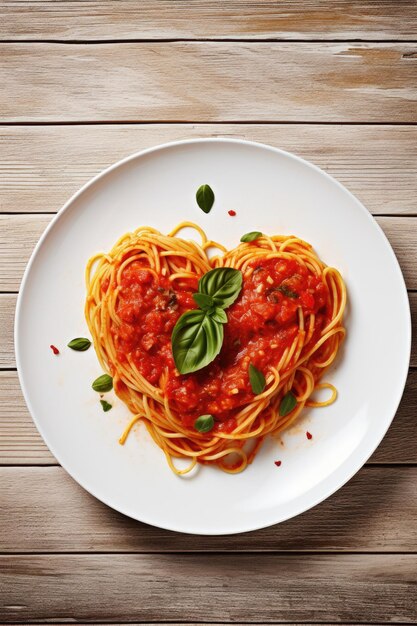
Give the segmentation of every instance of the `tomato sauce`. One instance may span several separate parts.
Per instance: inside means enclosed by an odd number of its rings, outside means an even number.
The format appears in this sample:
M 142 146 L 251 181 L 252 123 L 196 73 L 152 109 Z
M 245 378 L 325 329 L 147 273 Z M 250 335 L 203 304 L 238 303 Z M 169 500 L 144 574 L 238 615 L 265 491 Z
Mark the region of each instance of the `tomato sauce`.
M 326 309 L 327 288 L 321 279 L 293 259 L 256 259 L 249 266 L 253 271 L 244 281 L 239 297 L 227 311 L 228 322 L 224 327 L 224 342 L 220 353 L 213 362 L 201 370 L 187 375 L 179 375 L 175 367 L 171 347 L 171 334 L 176 321 L 185 311 L 196 308 L 192 295 L 197 289 L 198 278 L 181 281 L 181 287 L 171 284 L 167 277 L 155 275 L 146 269 L 140 261 L 135 261 L 127 267 L 123 274 L 117 309 L 122 324 L 112 327 L 112 333 L 117 336 L 117 359 L 124 363 L 129 353 L 137 368 L 150 383 L 157 385 L 163 372 L 167 370 L 168 374 L 165 391 L 169 397 L 170 406 L 180 414 L 185 426 L 192 427 L 198 415 L 212 414 L 216 421 L 215 430 L 229 432 L 235 428 L 234 412 L 241 406 L 251 401 L 254 397 L 249 380 L 248 369 L 250 362 L 265 374 L 269 366 L 277 364 L 285 349 L 291 345 L 298 332 L 298 308 L 301 307 L 305 315 L 316 314 L 316 331 L 311 341 L 315 341 L 320 330 L 328 320 L 329 313 Z

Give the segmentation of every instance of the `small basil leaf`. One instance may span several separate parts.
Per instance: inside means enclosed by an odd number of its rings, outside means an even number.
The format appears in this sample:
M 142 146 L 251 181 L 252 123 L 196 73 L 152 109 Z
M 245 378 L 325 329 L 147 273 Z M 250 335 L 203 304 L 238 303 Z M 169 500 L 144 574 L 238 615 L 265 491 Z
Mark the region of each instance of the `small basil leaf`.
M 213 298 L 209 295 L 202 293 L 193 293 L 193 298 L 197 305 L 203 310 L 207 310 L 213 307 L 214 303 Z
M 110 391 L 113 387 L 113 381 L 112 377 L 107 374 L 104 374 L 100 376 L 92 383 L 92 388 L 97 392 L 102 393 Z
M 211 188 L 208 184 L 202 184 L 198 189 L 196 193 L 196 198 L 198 206 L 206 213 L 209 213 L 213 205 L 215 197 L 213 192 Z
M 91 345 L 91 341 L 89 339 L 85 338 L 76 338 L 72 340 L 66 345 L 70 348 L 76 351 L 84 351 L 88 350 Z
M 262 235 L 262 233 L 258 231 L 252 231 L 248 233 L 247 233 L 241 237 L 240 241 L 243 242 L 251 242 L 261 237 Z
M 214 425 L 214 419 L 212 415 L 208 414 L 204 415 L 202 415 L 197 418 L 194 424 L 195 429 L 201 433 L 206 433 L 212 430 Z
M 297 401 L 293 393 L 291 391 L 284 395 L 280 403 L 279 410 L 279 416 L 283 417 L 291 413 L 297 404 Z
M 105 412 L 109 411 L 112 407 L 112 405 L 106 401 L 104 400 L 100 400 L 100 403 L 102 407 L 104 412 Z
M 241 271 L 236 269 L 235 268 L 216 268 L 208 272 L 201 277 L 198 284 L 199 292 L 209 295 L 213 298 L 215 305 L 223 309 L 227 308 L 235 301 L 239 294 L 242 287 L 242 283 L 243 279 Z
M 227 323 L 228 319 L 226 314 L 224 310 L 218 307 L 217 307 L 210 313 L 209 313 L 212 319 L 219 323 L 223 324 Z
M 298 299 L 299 298 L 299 294 L 295 292 L 282 283 L 280 286 L 276 288 L 276 290 L 281 292 L 284 296 L 294 299 Z
M 173 355 L 176 366 L 181 374 L 187 374 L 201 369 L 213 361 L 215 357 L 219 354 L 223 341 L 223 326 L 214 320 L 204 311 L 198 309 L 186 312 L 178 320 L 173 330 L 171 342 Z
M 257 369 L 254 365 L 250 364 L 249 367 L 249 377 L 253 393 L 256 395 L 258 395 L 262 393 L 266 385 L 265 377 L 261 371 Z

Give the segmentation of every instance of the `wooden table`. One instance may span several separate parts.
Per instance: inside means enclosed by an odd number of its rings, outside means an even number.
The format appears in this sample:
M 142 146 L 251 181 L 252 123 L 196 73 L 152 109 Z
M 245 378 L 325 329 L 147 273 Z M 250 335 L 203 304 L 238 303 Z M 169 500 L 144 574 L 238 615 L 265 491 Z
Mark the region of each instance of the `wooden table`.
M 239 137 L 270 143 L 311 160 L 345 184 L 371 211 L 390 239 L 405 274 L 415 323 L 417 312 L 417 9 L 415 0 L 348 1 L 194 0 L 81 0 L 47 1 L 4 0 L 0 8 L 1 39 L 0 100 L 0 291 L 0 530 L 2 578 L 0 620 L 4 622 L 78 622 L 404 623 L 417 621 L 417 348 L 414 340 L 410 372 L 404 397 L 389 433 L 369 462 L 345 487 L 321 505 L 291 521 L 257 532 L 229 537 L 192 537 L 164 531 L 129 520 L 89 496 L 61 469 L 36 432 L 19 390 L 13 350 L 13 313 L 22 273 L 34 245 L 55 211 L 90 177 L 121 157 L 155 144 L 181 138 L 216 136 Z

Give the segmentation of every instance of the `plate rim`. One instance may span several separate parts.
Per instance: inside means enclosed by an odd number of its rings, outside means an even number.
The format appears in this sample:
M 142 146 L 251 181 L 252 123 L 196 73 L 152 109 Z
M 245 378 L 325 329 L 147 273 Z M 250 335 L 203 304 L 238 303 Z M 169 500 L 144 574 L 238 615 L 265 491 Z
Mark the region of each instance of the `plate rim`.
M 138 151 L 119 160 L 104 169 L 83 184 L 59 209 L 45 229 L 36 244 L 26 265 L 19 288 L 14 318 L 14 349 L 18 379 L 27 408 L 36 427 L 44 442 L 59 464 L 71 478 L 96 499 L 129 518 L 166 530 L 186 534 L 206 536 L 232 535 L 247 532 L 251 532 L 279 524 L 308 511 L 327 499 L 351 480 L 354 475 L 364 466 L 383 440 L 395 417 L 404 392 L 410 364 L 412 337 L 412 325 L 410 305 L 407 288 L 399 262 L 388 239 L 383 230 L 371 213 L 359 199 L 338 180 L 315 164 L 291 152 L 260 142 L 238 138 L 220 137 L 198 137 L 167 142 Z M 353 464 L 352 469 L 317 497 L 312 499 L 308 506 L 301 505 L 289 514 L 283 515 L 276 520 L 244 526 L 234 530 L 219 528 L 214 529 L 186 530 L 173 524 L 156 523 L 145 516 L 138 517 L 135 513 L 113 505 L 107 498 L 99 497 L 81 480 L 60 461 L 36 417 L 24 381 L 20 356 L 20 347 L 19 330 L 23 295 L 30 275 L 31 269 L 42 246 L 49 233 L 77 199 L 100 180 L 115 170 L 134 160 L 139 159 L 153 153 L 185 145 L 202 144 L 208 143 L 226 143 L 249 146 L 270 151 L 300 163 L 320 174 L 350 197 L 359 209 L 374 226 L 389 253 L 404 295 L 404 312 L 407 318 L 406 339 L 406 358 L 401 372 L 397 374 L 400 389 L 393 413 L 379 438 L 366 448 L 366 457 Z

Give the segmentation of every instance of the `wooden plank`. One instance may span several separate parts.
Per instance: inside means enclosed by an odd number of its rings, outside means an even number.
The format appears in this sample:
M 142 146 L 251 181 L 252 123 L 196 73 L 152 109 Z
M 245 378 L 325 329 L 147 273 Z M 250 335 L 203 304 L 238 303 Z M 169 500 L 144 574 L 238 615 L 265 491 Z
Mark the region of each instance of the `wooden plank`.
M 308 621 L 313 614 L 316 621 L 350 621 L 355 614 L 364 622 L 388 623 L 414 621 L 416 608 L 417 560 L 416 555 L 290 555 L 216 554 L 193 555 L 189 554 L 106 555 L 61 555 L 1 556 L 0 561 L 3 572 L 3 605 L 0 616 L 5 622 L 21 620 L 29 623 L 36 621 L 118 620 L 143 621 L 226 621 L 265 622 Z
M 37 431 L 29 414 L 22 396 L 16 372 L 0 372 L 0 465 L 17 464 L 26 465 L 55 463 L 55 459 L 46 447 Z M 369 463 L 417 463 L 417 422 L 416 418 L 417 408 L 417 372 L 412 370 L 409 375 L 403 398 L 395 418 L 387 434 L 374 455 L 370 459 Z M 416 363 L 416 351 L 413 358 Z
M 152 125 L 131 125 L 0 127 L 0 212 L 54 212 L 88 180 L 109 165 L 134 152 L 162 143 L 187 138 L 222 136 L 263 142 L 295 153 L 313 162 L 345 184 L 365 205 L 374 214 L 417 214 L 417 126 L 384 126 L 306 125 L 300 124 L 282 125 L 234 124 Z
M 37 430 L 30 416 L 23 397 L 18 379 L 17 372 L 10 372 L 0 371 L 0 464 L 48 464 L 56 462 Z
M 386 0 L 382 2 L 364 2 L 360 0 L 333 0 L 330 6 L 325 0 L 305 0 L 302 4 L 288 0 L 248 0 L 243 3 L 238 0 L 213 0 L 207 3 L 200 0 L 188 0 L 186 10 L 181 0 L 142 0 L 136 3 L 129 0 L 112 0 L 105 2 L 85 1 L 14 1 L 10 0 L 1 4 L 0 19 L 2 26 L 1 39 L 27 39 L 92 40 L 125 39 L 224 38 L 341 39 L 346 38 L 358 40 L 375 39 L 411 39 L 417 37 L 417 19 L 413 0 L 404 1 Z
M 16 295 L 12 294 L 0 294 L 0 344 L 1 348 L 0 353 L 0 367 L 10 368 L 15 366 L 13 333 L 14 329 L 14 314 L 16 302 Z
M 26 264 L 35 245 L 52 216 L 37 214 L 30 215 L 0 215 L 0 291 L 16 291 L 19 286 Z M 376 217 L 377 221 L 382 227 L 391 243 L 400 263 L 408 289 L 417 289 L 417 275 L 415 269 L 417 265 L 417 217 Z
M 408 289 L 417 289 L 417 218 L 400 218 L 378 217 L 377 221 L 384 231 L 396 255 L 402 270 L 406 284 Z M 412 233 L 410 237 L 404 235 L 408 228 Z
M 156 552 L 253 551 L 292 551 L 417 552 L 417 467 L 371 467 L 367 466 L 346 485 L 329 499 L 304 514 L 284 523 L 254 532 L 236 535 L 212 537 L 192 536 L 162 530 L 137 522 L 118 513 L 98 501 L 80 487 L 59 467 L 4 467 L 0 469 L 0 551 L 4 553 L 23 552 L 33 553 L 66 552 L 119 552 L 142 553 Z
M 0 83 L 8 86 L 0 92 L 1 120 L 9 122 L 34 121 L 38 122 L 95 121 L 236 121 L 417 122 L 417 52 L 414 44 L 302 43 L 178 43 L 142 43 L 74 45 L 46 44 L 0 44 Z
M 417 371 L 410 370 L 402 399 L 393 422 L 383 440 L 371 458 L 369 463 L 387 463 L 392 462 L 413 463 L 417 463 L 417 451 L 415 443 L 417 439 Z M 417 353 L 415 351 L 412 363 L 416 362 Z M 417 342 L 414 334 L 414 348 L 416 348 Z M 417 305 L 417 297 L 413 297 L 414 301 Z M 417 314 L 412 318 L 417 321 Z
M 16 223 L 16 216 L 0 216 L 0 291 L 16 291 L 19 285 L 28 261 L 36 243 L 50 221 L 52 216 L 42 215 L 34 215 L 30 216 L 19 216 L 20 218 Z

